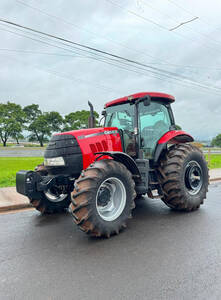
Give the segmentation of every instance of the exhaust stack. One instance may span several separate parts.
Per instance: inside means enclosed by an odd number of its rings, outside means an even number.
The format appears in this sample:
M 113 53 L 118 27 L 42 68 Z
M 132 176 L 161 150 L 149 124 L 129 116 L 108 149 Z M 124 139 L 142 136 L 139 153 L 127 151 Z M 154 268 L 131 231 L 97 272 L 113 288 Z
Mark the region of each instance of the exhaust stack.
M 95 127 L 95 123 L 94 110 L 92 103 L 89 101 L 88 100 L 88 104 L 90 108 L 90 115 L 88 119 L 88 128 L 93 128 Z

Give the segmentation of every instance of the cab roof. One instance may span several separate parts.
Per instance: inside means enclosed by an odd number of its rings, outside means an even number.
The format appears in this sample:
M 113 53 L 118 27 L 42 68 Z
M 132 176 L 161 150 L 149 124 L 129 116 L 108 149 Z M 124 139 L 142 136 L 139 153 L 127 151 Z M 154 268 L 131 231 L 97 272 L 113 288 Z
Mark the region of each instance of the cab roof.
M 151 100 L 160 101 L 166 101 L 167 103 L 171 103 L 175 101 L 175 98 L 171 95 L 163 93 L 155 92 L 141 92 L 139 93 L 134 94 L 127 96 L 125 96 L 121 98 L 116 99 L 106 103 L 105 106 L 105 108 L 116 105 L 121 104 L 125 102 L 132 101 L 134 100 L 145 96 L 148 95 L 151 97 Z

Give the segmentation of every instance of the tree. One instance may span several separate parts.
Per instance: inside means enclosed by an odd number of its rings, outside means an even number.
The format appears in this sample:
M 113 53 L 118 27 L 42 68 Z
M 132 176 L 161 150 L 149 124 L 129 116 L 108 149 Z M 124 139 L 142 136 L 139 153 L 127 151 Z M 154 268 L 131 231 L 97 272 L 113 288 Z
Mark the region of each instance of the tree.
M 214 138 L 212 140 L 211 145 L 214 146 L 221 147 L 221 134 L 219 134 Z
M 31 123 L 28 130 L 32 132 L 32 137 L 34 134 L 35 138 L 39 141 L 41 147 L 43 147 L 43 143 L 49 139 L 47 138 L 51 136 L 53 132 L 60 131 L 61 129 L 61 125 L 63 124 L 63 120 L 59 113 L 57 112 L 47 112 L 37 117 L 37 119 Z
M 42 113 L 40 109 L 39 110 L 39 105 L 35 104 L 30 104 L 32 105 L 29 105 L 23 108 L 23 110 L 25 114 L 26 118 L 26 122 L 31 122 L 35 120 L 41 115 L 42 115 Z
M 41 147 L 43 147 L 43 143 L 48 140 L 48 137 L 54 132 L 59 131 L 61 130 L 61 126 L 63 123 L 63 119 L 59 113 L 57 112 L 50 112 L 42 113 L 40 110 L 38 105 L 32 104 L 33 105 L 25 106 L 24 110 L 26 114 L 26 122 L 29 124 L 25 127 L 31 133 L 29 136 L 29 140 L 34 141 L 32 140 L 37 140 L 40 144 Z
M 80 111 L 73 112 L 65 116 L 64 123 L 65 124 L 63 130 L 63 131 L 78 130 L 76 129 L 88 128 L 88 119 L 90 115 L 90 111 L 82 110 Z M 98 125 L 98 121 L 99 115 L 97 112 L 94 112 L 96 126 Z
M 23 128 L 23 126 L 25 115 L 20 105 L 10 102 L 5 103 L 7 104 L 0 104 L 0 137 L 2 141 L 4 147 L 7 145 L 7 141 L 10 136 L 13 137 L 17 136 L 17 141 L 19 140 L 18 139 L 21 135 Z
M 23 128 L 24 128 L 23 124 L 19 124 L 19 123 L 15 125 L 12 130 L 10 136 L 14 139 L 16 140 L 17 144 L 19 144 L 19 139 L 24 139 L 24 137 L 22 133 Z

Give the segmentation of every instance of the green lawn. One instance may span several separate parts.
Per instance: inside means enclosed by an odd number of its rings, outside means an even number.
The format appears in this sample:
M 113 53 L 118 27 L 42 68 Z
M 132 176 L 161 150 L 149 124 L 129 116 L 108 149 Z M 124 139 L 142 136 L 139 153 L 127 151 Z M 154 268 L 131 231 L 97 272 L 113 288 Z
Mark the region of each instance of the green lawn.
M 221 154 L 210 154 L 210 164 L 208 166 L 210 169 L 221 168 Z M 205 155 L 207 162 L 208 160 L 208 154 Z
M 32 170 L 36 167 L 35 166 L 43 162 L 43 158 L 39 157 L 0 157 L 0 187 L 4 187 L 15 186 L 15 178 L 16 172 L 23 169 L 24 170 Z

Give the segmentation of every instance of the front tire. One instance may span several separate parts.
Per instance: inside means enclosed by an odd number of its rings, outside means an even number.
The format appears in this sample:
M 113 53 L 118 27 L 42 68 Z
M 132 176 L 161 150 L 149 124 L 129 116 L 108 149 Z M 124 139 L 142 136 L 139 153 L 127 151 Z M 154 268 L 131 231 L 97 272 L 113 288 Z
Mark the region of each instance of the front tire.
M 35 198 L 29 198 L 30 202 L 34 208 L 43 213 L 47 214 L 58 213 L 62 212 L 68 208 L 71 202 L 71 197 L 70 193 L 64 194 L 60 193 L 59 194 L 55 187 L 54 189 L 51 189 L 44 192 L 39 192 L 37 197 Z M 46 176 L 47 175 L 47 171 L 44 166 L 43 164 L 36 166 L 35 170 L 38 174 Z
M 161 159 L 160 165 L 158 169 L 159 181 L 163 191 L 163 197 L 162 199 L 166 205 L 175 210 L 190 211 L 196 210 L 202 205 L 208 191 L 209 177 L 207 164 L 203 155 L 200 149 L 190 144 L 180 144 L 171 146 Z
M 131 210 L 135 207 L 134 200 L 136 194 L 134 188 L 135 184 L 132 178 L 132 175 L 124 165 L 111 159 L 109 160 L 101 160 L 96 162 L 82 172 L 80 177 L 75 183 L 75 188 L 72 194 L 72 204 L 70 205 L 70 209 L 74 218 L 74 222 L 79 226 L 81 230 L 92 236 L 102 236 L 109 237 L 114 234 L 118 234 L 122 229 L 126 227 L 126 222 L 131 216 Z

